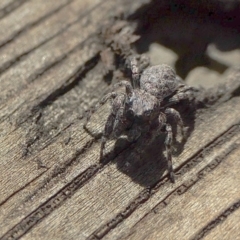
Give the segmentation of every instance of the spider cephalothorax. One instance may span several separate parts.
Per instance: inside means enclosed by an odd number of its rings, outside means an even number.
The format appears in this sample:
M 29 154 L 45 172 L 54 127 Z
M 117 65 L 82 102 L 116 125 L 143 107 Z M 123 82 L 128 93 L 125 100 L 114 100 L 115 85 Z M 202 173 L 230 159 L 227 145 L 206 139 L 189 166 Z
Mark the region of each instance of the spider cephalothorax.
M 102 138 L 100 154 L 100 160 L 103 156 L 103 152 L 107 139 L 111 136 L 117 138 L 128 130 L 128 135 L 129 141 L 135 140 L 147 131 L 151 130 L 151 126 L 155 125 L 154 129 L 157 129 L 160 135 L 160 131 L 166 132 L 165 144 L 166 148 L 168 165 L 168 170 L 172 181 L 174 181 L 174 175 L 172 165 L 172 155 L 171 151 L 172 139 L 172 128 L 168 121 L 170 117 L 173 118 L 183 131 L 183 124 L 182 119 L 178 111 L 170 107 L 182 100 L 187 99 L 191 101 L 194 96 L 194 89 L 184 84 L 182 80 L 176 76 L 175 71 L 169 66 L 164 64 L 150 67 L 148 67 L 148 61 L 141 56 L 139 57 L 132 57 L 130 60 L 130 66 L 132 74 L 132 83 L 126 81 L 122 81 L 116 84 L 115 88 L 119 86 L 124 86 L 127 91 L 119 93 L 113 91 L 105 96 L 100 102 L 101 105 L 105 103 L 108 99 L 111 99 L 112 109 L 105 125 Z

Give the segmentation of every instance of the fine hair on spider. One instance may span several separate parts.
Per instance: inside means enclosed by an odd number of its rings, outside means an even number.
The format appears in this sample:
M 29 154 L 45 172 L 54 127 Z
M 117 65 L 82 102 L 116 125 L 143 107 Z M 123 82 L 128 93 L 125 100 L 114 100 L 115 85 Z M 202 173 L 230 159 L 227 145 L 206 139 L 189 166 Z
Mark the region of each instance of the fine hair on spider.
M 168 170 L 171 181 L 175 183 L 175 178 L 173 170 L 172 159 L 172 140 L 173 136 L 171 123 L 169 123 L 169 119 L 173 119 L 176 124 L 180 127 L 183 138 L 184 136 L 184 128 L 182 119 L 179 112 L 173 106 L 183 100 L 193 101 L 195 95 L 196 89 L 187 85 L 179 78 L 171 67 L 165 64 L 154 66 L 149 66 L 149 62 L 147 58 L 142 55 L 137 55 L 129 58 L 131 73 L 131 82 L 125 80 L 121 81 L 114 85 L 113 91 L 104 96 L 95 108 L 98 108 L 109 100 L 111 101 L 111 111 L 107 119 L 101 139 L 100 156 L 101 161 L 103 158 L 103 153 L 106 142 L 110 137 L 117 138 L 127 131 L 127 136 L 129 141 L 137 140 L 140 136 L 147 132 L 152 130 L 152 125 L 157 133 L 166 132 L 165 145 Z M 125 87 L 125 92 L 118 93 L 114 89 L 121 86 Z M 90 117 L 90 115 L 88 115 L 87 122 Z

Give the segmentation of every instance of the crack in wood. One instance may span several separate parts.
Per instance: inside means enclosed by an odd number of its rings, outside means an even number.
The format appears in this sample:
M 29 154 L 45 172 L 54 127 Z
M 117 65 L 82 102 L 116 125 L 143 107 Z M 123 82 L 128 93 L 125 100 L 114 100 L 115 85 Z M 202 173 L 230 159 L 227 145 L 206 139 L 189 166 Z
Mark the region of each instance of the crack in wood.
M 227 218 L 237 210 L 240 208 L 240 200 L 239 200 L 233 204 L 229 207 L 216 218 L 210 222 L 195 235 L 191 240 L 199 240 L 204 238 L 209 232 L 220 224 L 224 222 Z
M 169 179 L 165 177 L 158 182 L 148 188 L 144 189 L 123 211 L 118 214 L 108 222 L 92 233 L 87 239 L 102 239 L 104 236 L 127 218 L 138 208 L 145 202 L 150 199 L 150 197 L 161 189 L 165 185 L 170 183 Z M 240 146 L 236 144 L 232 144 L 230 147 L 208 164 L 201 170 L 192 178 L 186 181 L 173 191 L 158 204 L 158 212 L 161 208 L 165 208 L 175 197 L 183 194 L 184 193 L 199 181 L 207 174 L 213 170 L 235 149 Z M 183 165 L 180 166 L 176 172 L 176 176 L 182 175 L 187 172 L 201 162 L 206 154 L 211 152 L 216 145 L 223 145 L 226 140 L 229 140 L 240 132 L 240 125 L 238 124 L 231 127 L 211 142 L 206 145 L 203 149 L 198 152 L 192 157 L 186 161 Z
M 80 188 L 93 177 L 96 175 L 99 170 L 103 168 L 106 164 L 100 164 L 100 163 L 91 166 L 64 187 L 53 196 L 26 217 L 5 234 L 1 239 L 18 239 L 46 217 L 53 211 L 60 206 Z M 106 224 L 89 236 L 89 239 L 101 239 L 111 230 L 131 215 L 137 208 L 148 200 L 154 194 L 160 190 L 163 185 L 169 183 L 169 180 L 165 177 L 150 187 L 143 190 L 134 201 L 125 208 L 125 210 L 120 213 L 114 218 Z M 178 168 L 176 175 L 182 175 L 202 161 L 205 155 L 210 152 L 215 146 L 223 145 L 225 141 L 230 139 L 240 132 L 240 128 L 238 124 L 233 126 L 205 146 L 205 148 L 198 152 L 183 165 Z M 231 152 L 236 148 L 235 144 L 222 154 L 216 158 L 204 168 L 196 174 L 196 178 L 185 182 L 172 192 L 160 202 L 160 207 L 166 207 L 170 200 L 172 200 L 175 196 L 183 194 L 185 192 L 208 173 L 217 167 L 225 158 Z M 79 155 L 83 154 L 81 151 Z M 158 209 L 159 211 L 159 204 Z
M 21 221 L 17 224 L 0 238 L 0 240 L 11 239 L 18 239 L 28 232 L 34 226 L 39 223 L 53 211 L 60 206 L 78 190 L 82 187 L 102 169 L 113 159 L 125 149 L 116 154 L 111 158 L 109 158 L 103 162 L 94 164 L 88 168 L 82 173 L 76 177 L 40 206 Z M 94 137 L 92 140 L 87 142 L 83 147 L 83 148 L 75 153 L 74 157 L 69 160 L 64 166 L 60 168 L 56 168 L 55 172 L 47 179 L 43 185 L 39 188 L 30 196 L 28 196 L 28 199 L 34 198 L 34 197 L 41 189 L 45 188 L 45 185 L 56 177 L 59 177 L 59 174 L 63 174 L 67 169 L 69 167 L 75 162 L 78 157 L 83 155 L 90 148 L 91 148 L 95 141 Z
M 13 41 L 18 37 L 23 34 L 27 31 L 43 21 L 55 14 L 61 10 L 75 0 L 69 0 L 69 1 L 61 5 L 55 9 L 51 11 L 45 15 L 41 17 L 37 20 L 31 23 L 25 25 L 25 27 L 19 30 L 15 33 L 9 38 L 8 39 L 1 42 L 0 43 L 0 48 L 4 47 L 5 46 Z M 18 2 L 17 0 L 16 2 Z
M 45 133 L 44 129 L 42 126 L 44 121 L 41 120 L 44 114 L 44 109 L 45 109 L 60 97 L 67 93 L 68 92 L 72 89 L 85 77 L 87 73 L 93 69 L 97 64 L 99 60 L 99 55 L 98 53 L 90 59 L 83 65 L 78 68 L 64 83 L 63 85 L 53 91 L 50 95 L 46 96 L 39 102 L 34 106 L 33 106 L 28 115 L 27 116 L 24 112 L 25 117 L 21 117 L 18 119 L 22 119 L 20 123 L 18 123 L 18 126 L 21 125 L 26 122 L 33 122 L 37 125 L 36 130 L 37 131 L 33 138 L 31 138 L 27 140 L 24 148 L 24 153 L 26 153 L 22 155 L 27 156 L 31 152 L 30 149 L 34 144 L 36 144 Z M 59 134 L 55 134 L 50 138 L 52 139 L 47 138 L 47 145 L 48 145 L 53 142 L 53 140 L 57 138 L 55 137 Z M 46 148 L 46 144 L 44 144 L 44 146 L 39 150 Z M 45 131 L 49 132 L 49 128 Z M 41 129 L 41 131 L 38 130 Z
M 33 211 L 4 234 L 1 239 L 18 239 L 39 223 L 55 210 L 61 206 L 81 188 L 93 178 L 104 167 L 115 157 L 113 153 L 110 157 L 106 157 L 107 161 L 100 163 L 93 164 L 82 173 L 76 176 L 73 180 L 68 183 L 52 196 L 48 196 L 49 198 L 43 203 L 39 207 L 35 206 L 36 207 Z M 86 74 L 94 68 L 99 60 L 99 53 L 98 53 L 81 67 L 60 86 L 47 96 L 40 96 L 36 102 L 41 101 L 38 103 L 34 103 L 34 107 L 30 109 L 31 114 L 23 120 L 25 122 L 35 114 L 37 123 L 41 122 L 42 112 L 46 107 L 51 106 L 51 104 L 76 86 Z M 161 190 L 163 186 L 170 184 L 168 178 L 164 177 L 150 186 L 144 189 L 123 211 L 119 213 L 108 222 L 99 228 L 90 235 L 88 239 L 101 239 L 110 231 L 115 228 L 126 219 L 155 194 Z M 233 143 L 229 148 L 219 155 L 212 161 L 195 174 L 195 176 L 185 181 L 163 199 L 152 211 L 158 211 L 167 206 L 175 197 L 183 194 L 210 172 L 216 168 L 238 145 Z M 213 148 L 222 145 L 240 132 L 239 125 L 234 125 L 223 133 L 210 142 L 202 149 L 195 153 L 194 156 L 188 159 L 176 169 L 176 176 L 181 176 L 188 172 L 204 160 L 204 157 L 212 152 Z M 92 139 L 85 144 L 83 148 L 75 152 L 75 154 L 70 160 L 70 158 L 60 166 L 55 166 L 52 172 L 48 175 L 46 181 L 29 197 L 39 194 L 51 180 L 52 186 L 54 183 L 53 179 L 62 178 L 69 168 L 73 168 L 79 157 L 86 153 L 89 148 L 92 148 L 97 139 Z M 0 71 L 4 71 L 13 66 L 24 57 L 36 49 L 62 33 L 75 22 L 69 25 L 53 36 L 45 40 L 37 46 L 29 50 L 6 63 Z M 74 51 L 75 47 L 71 50 L 55 60 L 55 62 L 41 68 L 38 72 L 31 75 L 27 81 L 32 82 L 47 71 L 63 61 L 70 54 Z M 229 208 L 215 220 L 207 225 L 198 235 L 206 234 L 218 224 L 226 219 L 225 215 L 230 211 L 235 211 L 236 205 L 239 209 L 239 201 L 234 206 Z M 17 37 L 24 33 L 30 27 L 32 27 L 44 20 L 44 18 L 59 11 L 55 9 L 52 13 L 47 14 L 36 21 L 30 24 L 12 35 L 14 38 L 8 39 L 0 48 L 13 41 Z M 52 137 L 47 137 L 47 143 L 43 148 L 37 149 L 41 151 L 54 141 L 59 134 L 57 133 Z M 28 148 L 37 143 L 41 136 L 41 132 L 33 142 L 29 141 L 26 148 Z M 2 203 L 7 201 L 14 195 L 26 187 L 25 185 Z M 239 88 L 234 92 L 233 97 L 239 95 Z M 27 185 L 39 178 L 44 172 L 27 184 Z M 70 1 L 58 9 L 60 9 L 73 1 Z M 148 213 L 142 217 L 141 221 Z M 77 49 L 81 44 L 76 46 Z M 60 129 L 61 132 L 65 129 Z
M 72 158 L 69 159 L 60 166 L 56 166 L 52 171 L 52 172 L 44 181 L 42 185 L 38 187 L 35 191 L 24 200 L 25 204 L 29 199 L 32 199 L 40 192 L 52 181 L 56 178 L 61 178 L 67 171 L 70 167 L 72 167 L 78 160 L 80 155 L 81 156 L 88 151 L 87 150 L 91 148 L 92 147 L 94 143 L 94 139 L 90 140 L 92 141 L 85 142 L 87 143 L 80 149 L 75 152 Z M 90 167 L 91 169 L 91 166 Z
M 101 164 L 95 164 L 90 167 L 82 173 L 81 174 L 74 178 L 74 180 L 69 183 L 65 186 L 59 191 L 27 216 L 21 221 L 6 233 L 0 238 L 1 240 L 10 239 L 18 239 L 28 232 L 34 226 L 39 223 L 53 211 L 57 208 L 59 207 L 69 198 L 80 188 L 88 182 L 92 177 L 96 175 L 99 170 L 103 167 Z
M 77 68 L 69 77 L 62 81 L 64 83 L 50 93 L 48 96 L 38 96 L 40 103 L 35 105 L 36 106 L 31 107 L 30 114 L 23 113 L 23 117 L 17 118 L 22 120 L 18 121 L 16 125 L 18 126 L 22 124 L 27 121 L 30 116 L 32 116 L 39 111 L 39 106 L 43 107 L 44 104 L 49 105 L 48 101 L 53 102 L 59 97 L 63 95 L 73 88 L 84 76 L 88 72 L 96 65 L 99 59 L 99 50 L 96 49 L 96 51 L 93 56 L 82 65 Z M 73 53 L 77 50 L 82 48 L 89 43 L 89 47 L 93 46 L 97 41 L 95 34 L 91 34 L 93 35 L 88 36 L 84 41 L 80 43 L 63 56 L 62 56 L 56 61 L 42 68 L 41 72 L 36 73 L 31 76 L 27 81 L 35 81 L 39 77 L 44 74 L 52 68 L 60 64 L 69 57 L 69 55 Z M 25 102 L 13 111 L 6 116 L 0 117 L 0 123 L 4 121 L 11 116 L 20 110 L 22 106 L 26 106 Z M 21 91 L 24 87 L 17 90 Z
M 61 96 L 65 94 L 77 85 L 81 79 L 83 79 L 85 75 L 95 67 L 99 60 L 99 53 L 96 53 L 94 56 L 84 63 L 84 65 L 80 66 L 74 73 L 65 80 L 63 84 L 56 89 L 47 96 L 44 97 L 41 101 L 31 108 L 30 113 L 31 111 L 31 116 L 36 114 L 39 110 L 44 108 L 48 106 L 58 99 Z M 84 41 L 71 51 L 72 52 L 86 44 L 87 41 L 91 39 L 91 37 L 90 37 Z M 23 121 L 22 121 L 17 124 L 21 124 L 26 121 L 29 117 L 30 116 L 26 117 L 25 117 Z M 40 119 L 36 120 L 39 121 L 39 120 Z
M 6 6 L 0 10 L 0 19 L 1 19 L 8 15 L 24 4 L 29 1 L 31 0 L 20 0 L 16 1 L 14 0 L 12 1 Z
M 3 205 L 12 198 L 12 197 L 20 192 L 32 183 L 38 179 L 44 174 L 45 174 L 47 170 L 44 171 L 38 175 L 33 179 L 31 181 L 24 185 L 16 191 L 14 192 L 4 200 L 1 202 L 0 203 L 0 207 Z
M 84 65 L 80 66 L 67 80 L 66 78 L 66 83 L 61 86 L 50 95 L 55 97 L 50 97 L 56 99 L 56 95 L 57 96 L 60 96 L 64 94 L 74 87 L 86 74 L 88 72 L 95 66 L 99 60 L 99 54 L 97 51 L 96 55 L 84 63 Z M 32 82 L 49 70 L 53 67 L 57 65 L 66 59 L 68 56 L 89 43 L 91 44 L 95 39 L 96 41 L 95 35 L 91 35 L 82 42 L 76 46 L 75 47 L 52 63 L 48 64 L 50 65 L 45 66 L 36 73 L 35 73 L 29 77 L 28 82 Z M 72 82 L 71 79 L 75 79 Z M 60 92 L 57 95 L 56 92 Z
M 68 24 L 62 29 L 55 34 L 41 42 L 37 45 L 26 51 L 18 55 L 12 59 L 6 62 L 1 66 L 0 67 L 0 75 L 2 74 L 10 68 L 14 66 L 25 57 L 42 46 L 64 33 L 69 28 L 80 21 L 81 20 L 93 11 L 102 4 L 102 2 L 97 4 L 93 7 L 81 15 L 74 21 Z M 45 71 L 54 66 L 58 63 L 65 59 L 68 55 L 78 48 L 80 44 L 76 45 L 73 49 L 66 53 L 54 62 L 45 67 L 41 70 L 39 70 L 39 73 L 31 75 L 27 81 L 31 82 L 36 79 L 38 75 L 39 76 L 42 75 Z M 61 10 L 67 5 L 68 5 L 73 1 L 71 1 L 66 4 L 58 8 L 54 13 L 46 15 L 42 20 L 44 20 L 49 17 L 50 17 L 57 12 Z M 17 37 L 21 34 L 20 33 L 15 36 L 9 40 L 3 45 L 0 45 L 0 48 L 13 41 Z M 31 25 L 30 28 L 31 28 L 41 22 L 42 21 L 40 21 L 35 24 Z M 29 30 L 29 28 L 26 28 L 26 30 Z

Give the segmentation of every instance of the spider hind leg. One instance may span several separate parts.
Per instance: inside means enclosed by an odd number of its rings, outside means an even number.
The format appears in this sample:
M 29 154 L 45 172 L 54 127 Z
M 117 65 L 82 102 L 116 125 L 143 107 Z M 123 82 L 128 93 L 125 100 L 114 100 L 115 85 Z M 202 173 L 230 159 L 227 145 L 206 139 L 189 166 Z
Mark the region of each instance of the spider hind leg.
M 170 124 L 166 124 L 165 128 L 166 134 L 167 134 L 165 139 L 165 143 L 167 158 L 168 170 L 170 178 L 170 179 L 174 184 L 175 182 L 175 178 L 173 169 L 172 158 L 172 150 L 171 152 L 172 144 L 172 128 Z

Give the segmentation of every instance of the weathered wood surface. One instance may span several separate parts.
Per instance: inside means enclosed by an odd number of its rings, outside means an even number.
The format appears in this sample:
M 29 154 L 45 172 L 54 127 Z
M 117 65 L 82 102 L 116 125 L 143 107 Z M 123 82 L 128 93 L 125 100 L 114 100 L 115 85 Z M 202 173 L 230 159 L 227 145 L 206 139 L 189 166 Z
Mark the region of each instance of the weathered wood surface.
M 98 134 L 102 128 L 108 109 L 107 104 L 94 114 L 88 126 L 90 134 L 83 129 L 83 112 L 93 105 L 108 88 L 107 82 L 102 80 L 105 75 L 103 63 L 99 59 L 99 52 L 103 49 L 97 33 L 105 21 L 124 12 L 131 15 L 148 0 L 137 1 L 107 0 L 61 0 L 55 1 L 25 0 L 16 5 L 11 1 L 1 1 L 0 6 L 0 143 L 1 160 L 0 165 L 0 239 L 80 239 L 240 239 L 240 173 L 240 101 L 239 92 L 226 101 L 207 109 L 197 112 L 189 138 L 174 157 L 174 168 L 177 176 L 176 183 L 172 184 L 166 176 L 166 168 L 163 156 L 159 154 L 159 149 L 162 145 L 162 139 L 157 139 L 153 146 L 147 147 L 140 142 L 127 147 L 118 142 L 117 150 L 113 151 L 115 141 L 110 141 L 107 147 L 109 154 L 105 163 L 99 164 L 99 147 Z M 140 158 L 147 160 L 135 171 L 126 171 L 122 163 L 139 158 L 139 151 L 142 147 L 146 149 L 146 154 Z

